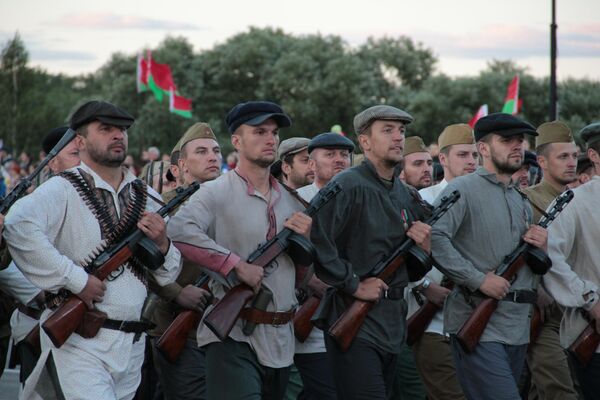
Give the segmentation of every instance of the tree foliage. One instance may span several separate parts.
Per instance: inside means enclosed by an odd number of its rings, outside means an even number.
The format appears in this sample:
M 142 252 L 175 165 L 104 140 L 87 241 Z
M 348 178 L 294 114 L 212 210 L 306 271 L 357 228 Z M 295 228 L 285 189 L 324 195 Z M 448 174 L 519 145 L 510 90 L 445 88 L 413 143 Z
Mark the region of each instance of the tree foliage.
M 345 132 L 353 134 L 353 117 L 358 111 L 375 104 L 390 104 L 404 109 L 416 117 L 407 134 L 422 136 L 427 143 L 434 141 L 446 125 L 469 120 L 481 104 L 488 103 L 491 113 L 501 109 L 507 85 L 515 74 L 521 75 L 520 96 L 522 100 L 521 116 L 536 125 L 547 120 L 549 83 L 547 78 L 536 78 L 510 60 L 492 60 L 478 76 L 453 78 L 435 71 L 437 60 L 431 49 L 404 36 L 398 37 L 371 38 L 358 47 L 352 47 L 339 36 L 308 35 L 296 36 L 274 28 L 250 28 L 207 50 L 195 52 L 189 38 L 167 37 L 151 52 L 155 61 L 171 65 L 179 94 L 193 99 L 193 119 L 185 119 L 168 112 L 168 98 L 159 104 L 150 92 L 136 93 L 136 54 L 116 53 L 95 73 L 73 77 L 53 74 L 28 66 L 28 53 L 18 33 L 4 45 L 0 70 L 0 117 L 4 123 L 0 128 L 0 137 L 18 150 L 38 151 L 42 137 L 52 128 L 66 123 L 70 115 L 80 104 L 91 99 L 104 99 L 119 105 L 137 118 L 129 133 L 131 151 L 136 154 L 149 145 L 156 145 L 168 153 L 186 129 L 194 122 L 205 121 L 211 124 L 226 152 L 231 148 L 224 120 L 227 111 L 237 103 L 254 99 L 264 99 L 279 102 L 293 118 L 294 126 L 282 132 L 282 137 L 315 135 L 329 130 L 332 125 L 340 124 Z M 559 117 L 576 130 L 597 119 L 600 106 L 600 82 L 583 79 L 568 79 L 559 84 Z

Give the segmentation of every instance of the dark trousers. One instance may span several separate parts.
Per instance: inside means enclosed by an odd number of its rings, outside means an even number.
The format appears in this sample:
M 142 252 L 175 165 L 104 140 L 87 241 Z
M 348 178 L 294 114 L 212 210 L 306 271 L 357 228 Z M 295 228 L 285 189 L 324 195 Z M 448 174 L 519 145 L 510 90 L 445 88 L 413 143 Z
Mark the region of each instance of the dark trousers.
M 347 352 L 342 352 L 334 341 L 325 334 L 325 343 L 333 370 L 333 375 L 339 400 L 382 400 L 390 398 L 397 365 L 397 354 L 393 354 L 382 351 L 366 340 L 355 338 Z
M 289 367 L 281 368 L 271 368 L 260 365 L 254 352 L 248 344 L 227 338 L 225 341 L 212 343 L 205 346 L 206 364 L 207 400 L 214 400 L 280 400 L 284 398 L 286 387 L 289 377 Z
M 303 391 L 298 395 L 298 400 L 336 400 L 337 398 L 332 372 L 332 367 L 327 353 L 311 353 L 307 354 L 296 354 L 294 358 L 294 362 L 301 375 L 303 386 Z
M 520 378 L 525 362 L 527 345 L 507 345 L 495 342 L 480 342 L 472 353 L 466 353 L 455 337 L 451 337 L 451 344 L 456 373 L 465 396 L 470 400 L 512 400 L 521 399 L 517 384 Z
M 206 400 L 206 382 L 205 359 L 204 350 L 197 347 L 196 342 L 188 339 L 177 360 L 173 364 L 163 356 L 156 346 L 154 337 L 152 341 L 152 346 L 154 362 L 165 400 Z
M 574 359 L 573 360 L 574 369 L 581 388 L 581 390 L 585 400 L 596 400 L 600 399 L 600 353 L 595 353 L 589 363 L 585 367 L 580 364 Z

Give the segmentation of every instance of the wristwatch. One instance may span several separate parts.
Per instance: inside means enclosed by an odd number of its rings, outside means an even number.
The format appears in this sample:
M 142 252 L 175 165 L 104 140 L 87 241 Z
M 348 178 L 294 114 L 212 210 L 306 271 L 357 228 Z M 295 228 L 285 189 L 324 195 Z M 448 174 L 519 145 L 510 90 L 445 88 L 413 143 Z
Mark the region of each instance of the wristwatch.
M 425 278 L 420 286 L 421 286 L 420 290 L 418 291 L 423 292 L 430 286 L 431 283 L 431 280 L 429 278 Z

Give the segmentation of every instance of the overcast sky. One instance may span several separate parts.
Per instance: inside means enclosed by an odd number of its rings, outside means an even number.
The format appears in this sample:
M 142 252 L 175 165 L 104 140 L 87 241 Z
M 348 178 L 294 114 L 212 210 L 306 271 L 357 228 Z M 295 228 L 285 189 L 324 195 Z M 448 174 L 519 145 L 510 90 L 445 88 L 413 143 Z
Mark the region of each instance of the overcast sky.
M 19 31 L 30 53 L 30 63 L 50 71 L 71 74 L 92 72 L 107 61 L 112 52 L 134 54 L 147 47 L 156 47 L 167 35 L 186 36 L 197 50 L 208 49 L 250 26 L 265 27 L 279 27 L 291 34 L 310 34 L 315 33 L 340 35 L 352 46 L 361 45 L 368 37 L 407 35 L 431 48 L 439 59 L 437 70 L 454 76 L 476 74 L 493 58 L 514 60 L 537 76 L 547 76 L 549 72 L 549 48 L 550 0 L 504 0 L 500 1 L 470 0 L 373 0 L 359 1 L 323 0 L 186 1 L 180 0 L 159 1 L 153 0 L 137 1 L 119 0 L 90 1 L 82 0 L 0 0 L 0 40 L 3 44 Z M 560 80 L 568 77 L 600 79 L 600 0 L 557 0 L 559 61 L 558 73 Z

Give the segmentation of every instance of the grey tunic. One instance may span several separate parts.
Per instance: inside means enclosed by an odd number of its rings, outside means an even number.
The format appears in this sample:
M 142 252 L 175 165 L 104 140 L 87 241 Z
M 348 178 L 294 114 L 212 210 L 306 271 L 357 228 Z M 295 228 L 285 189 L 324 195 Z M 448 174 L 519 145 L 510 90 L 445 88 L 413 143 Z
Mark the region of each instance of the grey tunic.
M 389 256 L 401 243 L 405 238 L 404 217 L 408 225 L 413 221 L 422 219 L 427 211 L 410 193 L 410 189 L 418 199 L 417 191 L 408 187 L 399 180 L 396 172 L 392 185 L 385 185 L 378 176 L 370 160 L 366 160 L 360 165 L 349 169 L 335 176 L 333 180 L 341 186 L 342 190 L 337 196 L 323 207 L 313 220 L 311 239 L 317 250 L 320 265 L 315 264 L 315 272 L 320 279 L 334 287 L 338 291 L 330 289 L 320 305 L 318 326 L 324 330 L 335 321 L 355 292 L 361 279 L 366 278 L 377 263 Z M 405 335 L 406 301 L 382 299 L 369 313 L 357 336 L 387 352 L 399 354 Z M 409 280 L 405 268 L 400 268 L 387 283 L 391 287 L 405 288 Z
M 453 179 L 444 190 L 437 200 L 455 190 L 460 191 L 461 197 L 447 213 L 432 228 L 432 255 L 455 283 L 471 291 L 476 291 L 483 282 L 486 273 L 495 270 L 507 255 L 515 249 L 532 220 L 532 212 L 530 204 L 517 192 L 512 184 L 506 186 L 497 180 L 496 175 L 479 166 L 475 173 Z M 528 344 L 530 305 L 502 301 L 493 315 L 481 338 L 481 342 L 497 342 L 513 345 Z M 452 334 L 457 332 L 472 313 L 473 309 L 467 302 L 459 286 L 455 288 L 447 298 L 444 309 L 444 325 L 446 332 Z M 511 287 L 511 291 L 525 289 L 531 290 L 534 286 L 534 275 L 526 265 L 518 274 Z M 476 303 L 480 300 L 476 297 L 471 297 Z

